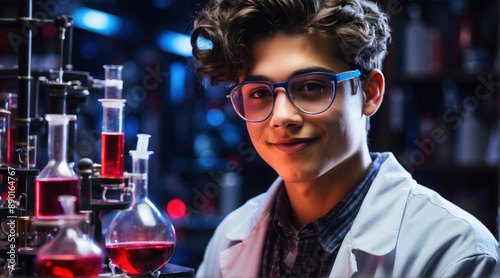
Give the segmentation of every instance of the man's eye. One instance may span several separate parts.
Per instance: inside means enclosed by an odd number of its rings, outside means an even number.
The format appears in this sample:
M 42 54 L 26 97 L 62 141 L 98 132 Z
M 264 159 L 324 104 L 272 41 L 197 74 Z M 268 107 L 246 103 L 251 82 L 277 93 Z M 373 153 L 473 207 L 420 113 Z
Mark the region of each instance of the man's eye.
M 323 88 L 322 84 L 313 82 L 309 82 L 301 86 L 298 90 L 299 92 L 306 93 L 321 93 L 323 89 Z
M 258 90 L 253 90 L 249 95 L 249 97 L 254 98 L 262 98 L 271 97 L 272 95 L 270 90 L 266 89 L 256 89 Z

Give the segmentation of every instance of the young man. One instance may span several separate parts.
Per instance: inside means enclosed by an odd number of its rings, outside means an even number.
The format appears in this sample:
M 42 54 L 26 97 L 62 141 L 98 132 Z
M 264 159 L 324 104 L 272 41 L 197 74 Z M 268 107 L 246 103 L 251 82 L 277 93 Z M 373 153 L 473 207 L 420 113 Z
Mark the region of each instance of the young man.
M 386 15 L 372 2 L 361 0 L 215 0 L 210 2 L 196 20 L 192 37 L 193 55 L 199 63 L 198 74 L 210 77 L 213 83 L 231 81 L 237 83 L 227 91 L 235 110 L 245 121 L 253 144 L 261 157 L 280 175 L 266 193 L 252 199 L 227 217 L 218 227 L 206 250 L 204 259 L 196 275 L 203 277 L 251 277 L 260 276 L 329 277 L 373 276 L 414 277 L 456 276 L 473 277 L 498 276 L 494 269 L 498 264 L 498 243 L 489 231 L 476 219 L 425 187 L 418 185 L 390 153 L 370 153 L 367 144 L 368 118 L 376 112 L 382 101 L 384 92 L 384 76 L 380 70 L 390 34 Z M 199 37 L 211 40 L 213 48 L 200 50 L 196 44 Z

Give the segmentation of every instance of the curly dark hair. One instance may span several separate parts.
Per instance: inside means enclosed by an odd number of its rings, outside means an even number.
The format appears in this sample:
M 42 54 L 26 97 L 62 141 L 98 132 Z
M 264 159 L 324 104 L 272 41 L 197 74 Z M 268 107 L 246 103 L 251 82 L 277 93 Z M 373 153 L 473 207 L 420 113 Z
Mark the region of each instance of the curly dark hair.
M 387 52 L 387 43 L 390 38 L 390 31 L 387 15 L 381 11 L 376 4 L 367 0 L 210 0 L 195 21 L 191 41 L 194 59 L 198 62 L 197 73 L 210 78 L 212 84 L 229 81 L 237 81 L 240 75 L 249 70 L 251 56 L 250 51 L 251 43 L 257 39 L 272 36 L 278 33 L 311 35 L 318 34 L 324 37 L 326 42 L 334 42 L 339 44 L 332 48 L 336 56 L 348 64 L 354 69 L 359 69 L 365 72 L 382 67 L 382 62 Z M 198 42 L 200 37 L 211 41 L 212 45 L 210 49 L 199 47 Z

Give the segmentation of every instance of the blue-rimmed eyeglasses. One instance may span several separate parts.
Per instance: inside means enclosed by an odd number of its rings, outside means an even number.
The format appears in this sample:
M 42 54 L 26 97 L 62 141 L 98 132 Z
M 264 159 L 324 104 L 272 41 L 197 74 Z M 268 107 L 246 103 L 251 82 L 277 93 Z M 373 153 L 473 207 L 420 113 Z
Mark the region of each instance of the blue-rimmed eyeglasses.
M 243 119 L 247 121 L 256 123 L 264 121 L 270 116 L 273 110 L 276 97 L 276 88 L 284 88 L 287 96 L 291 103 L 298 109 L 304 113 L 312 115 L 323 113 L 331 106 L 336 96 L 337 82 L 354 78 L 361 75 L 360 70 L 355 70 L 336 74 L 317 72 L 308 73 L 295 76 L 284 82 L 271 83 L 258 81 L 244 82 L 235 85 L 227 89 L 227 93 L 237 114 Z

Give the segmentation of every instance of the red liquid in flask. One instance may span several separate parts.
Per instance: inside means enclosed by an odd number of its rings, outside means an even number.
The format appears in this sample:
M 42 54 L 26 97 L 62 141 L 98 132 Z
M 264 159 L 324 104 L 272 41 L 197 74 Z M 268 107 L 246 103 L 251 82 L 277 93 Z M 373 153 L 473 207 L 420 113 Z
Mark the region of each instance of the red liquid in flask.
M 54 255 L 37 259 L 37 268 L 39 276 L 54 277 L 97 277 L 101 273 L 102 267 L 102 258 L 99 256 L 90 256 L 84 257 L 72 255 Z
M 78 198 L 79 194 L 78 189 L 79 178 L 55 178 L 37 178 L 35 182 L 35 216 L 38 218 L 48 217 L 65 214 L 57 197 L 61 195 L 72 195 Z
M 125 134 L 123 133 L 103 132 L 101 136 L 102 141 L 101 166 L 101 178 L 123 178 L 124 170 L 124 156 Z
M 129 242 L 125 243 L 120 243 L 107 245 L 106 248 L 110 259 L 118 268 L 129 275 L 138 275 L 156 271 L 166 264 L 166 263 L 172 256 L 175 246 L 174 242 Z

